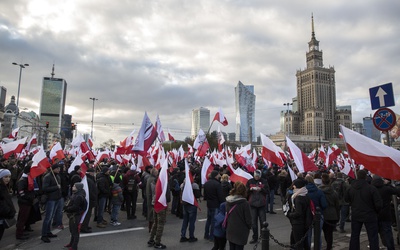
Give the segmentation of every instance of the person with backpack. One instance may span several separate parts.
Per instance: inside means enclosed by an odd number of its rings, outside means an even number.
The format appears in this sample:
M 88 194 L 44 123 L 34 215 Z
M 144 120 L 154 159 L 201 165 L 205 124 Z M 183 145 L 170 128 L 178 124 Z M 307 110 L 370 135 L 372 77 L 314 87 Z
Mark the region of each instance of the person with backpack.
M 138 217 L 135 215 L 136 211 L 136 206 L 138 195 L 138 186 L 140 182 L 140 178 L 138 173 L 135 169 L 131 169 L 127 171 L 127 173 L 122 177 L 123 195 L 125 200 L 126 206 L 127 219 L 130 220 L 135 219 Z
M 307 182 L 303 179 L 299 178 L 294 180 L 292 185 L 293 189 L 293 193 L 288 197 L 289 209 L 286 214 L 290 221 L 292 228 L 290 238 L 290 244 L 292 245 L 293 249 L 299 250 L 306 249 L 311 249 L 309 243 L 308 237 L 304 237 L 307 233 L 312 224 L 312 214 L 310 205 L 311 201 L 310 197 L 307 195 L 308 191 L 306 187 L 305 187 Z M 297 243 L 297 247 L 293 247 Z M 302 244 L 298 242 L 303 241 Z
M 214 232 L 214 245 L 212 249 L 213 250 L 225 250 L 226 242 L 227 242 L 226 235 L 226 229 L 223 225 L 226 213 L 226 202 L 222 202 L 220 206 L 218 212 L 215 217 Z
M 78 246 L 80 234 L 79 225 L 82 215 L 86 211 L 88 204 L 85 197 L 86 195 L 84 188 L 83 190 L 84 185 L 80 182 L 76 182 L 72 188 L 72 195 L 69 201 L 64 210 L 66 212 L 69 219 L 69 227 L 71 235 L 70 242 L 64 246 L 70 250 L 76 250 Z

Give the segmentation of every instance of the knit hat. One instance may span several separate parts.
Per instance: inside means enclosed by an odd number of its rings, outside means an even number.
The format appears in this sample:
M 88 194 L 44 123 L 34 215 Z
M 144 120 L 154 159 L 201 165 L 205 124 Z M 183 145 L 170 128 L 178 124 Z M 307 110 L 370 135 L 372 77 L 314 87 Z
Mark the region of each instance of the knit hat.
M 214 178 L 220 173 L 218 171 L 214 170 L 213 170 L 210 175 L 210 178 Z
M 78 189 L 76 190 L 82 190 L 84 186 L 83 183 L 77 182 L 73 185 Z
M 0 179 L 6 176 L 10 176 L 11 174 L 11 172 L 7 169 L 0 169 Z
M 306 185 L 306 181 L 302 179 L 299 178 L 293 181 L 293 185 L 296 186 L 297 189 L 304 187 Z

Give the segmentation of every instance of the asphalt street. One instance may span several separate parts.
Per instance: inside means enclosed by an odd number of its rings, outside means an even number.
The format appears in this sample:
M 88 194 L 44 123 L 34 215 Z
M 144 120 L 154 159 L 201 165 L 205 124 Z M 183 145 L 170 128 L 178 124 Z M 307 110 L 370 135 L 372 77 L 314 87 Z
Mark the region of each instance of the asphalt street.
M 126 220 L 126 211 L 120 211 L 119 217 L 121 224 L 120 226 L 113 226 L 109 225 L 105 228 L 97 228 L 95 222 L 90 222 L 94 233 L 86 234 L 81 234 L 78 249 L 154 249 L 146 246 L 149 239 L 148 223 L 142 215 L 142 202 L 139 198 L 137 209 L 137 219 L 133 220 Z M 168 212 L 167 219 L 162 238 L 162 243 L 166 245 L 168 249 L 185 249 L 194 248 L 197 250 L 210 250 L 214 244 L 203 238 L 207 211 L 205 201 L 202 201 L 197 216 L 195 235 L 199 241 L 192 243 L 187 242 L 179 243 L 182 220 L 173 215 Z M 30 233 L 30 239 L 26 241 L 15 240 L 15 227 L 6 230 L 0 244 L 0 249 L 20 249 L 45 250 L 62 249 L 65 244 L 69 243 L 69 239 L 70 235 L 68 227 L 68 219 L 64 215 L 64 230 L 55 229 L 51 231 L 59 237 L 51 238 L 51 243 L 45 243 L 40 240 L 40 236 L 42 222 L 40 221 L 33 225 L 34 231 Z M 270 233 L 278 243 L 270 239 L 269 249 L 288 249 L 290 231 L 291 229 L 289 221 L 282 212 L 280 199 L 276 199 L 276 203 L 274 209 L 278 214 L 267 214 L 267 221 L 269 224 Z M 342 234 L 334 231 L 334 249 L 348 249 L 348 245 L 350 233 Z M 368 242 L 366 238 L 366 234 L 364 231 L 361 236 L 362 245 L 360 249 L 367 249 Z M 245 250 L 256 249 L 262 249 L 261 242 L 257 245 L 246 244 Z M 346 223 L 345 231 L 350 232 L 350 223 Z M 109 214 L 105 212 L 105 219 L 109 221 Z M 251 240 L 251 232 L 248 240 Z M 16 204 L 15 196 L 14 200 Z

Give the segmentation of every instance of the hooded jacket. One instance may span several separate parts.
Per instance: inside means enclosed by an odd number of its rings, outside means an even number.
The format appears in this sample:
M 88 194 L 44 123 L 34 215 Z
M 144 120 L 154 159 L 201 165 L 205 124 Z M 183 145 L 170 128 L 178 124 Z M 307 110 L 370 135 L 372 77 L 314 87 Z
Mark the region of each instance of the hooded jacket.
M 349 190 L 345 194 L 345 201 L 350 203 L 352 211 L 352 220 L 360 222 L 373 222 L 377 221 L 378 217 L 377 216 L 383 206 L 382 199 L 377 189 L 373 186 L 369 184 L 366 180 L 362 179 L 358 179 L 353 181 Z
M 314 183 L 309 183 L 306 185 L 307 191 L 308 189 L 308 194 L 307 194 L 311 199 L 316 207 L 319 207 L 321 210 L 321 212 L 324 211 L 327 206 L 327 203 L 325 195 Z
M 391 221 L 391 207 L 390 209 L 392 199 L 392 195 L 400 195 L 400 190 L 395 188 L 394 187 L 389 185 L 385 185 L 383 179 L 373 179 L 371 184 L 376 187 L 382 199 L 382 208 L 379 213 L 378 217 L 379 221 Z
M 245 197 L 235 195 L 231 195 L 226 198 L 226 212 L 228 213 L 235 204 L 236 206 L 229 215 L 227 220 L 226 235 L 227 240 L 238 245 L 246 245 L 247 243 L 252 223 L 251 211 L 250 206 Z
M 322 190 L 325 195 L 326 200 L 327 202 L 327 206 L 323 211 L 323 215 L 325 220 L 338 221 L 340 217 L 340 202 L 337 194 L 331 186 L 326 185 L 322 184 L 319 188 Z
M 70 200 L 65 208 L 65 212 L 69 214 L 71 214 L 75 216 L 80 215 L 85 211 L 87 207 L 87 203 L 85 198 L 86 196 L 86 194 L 84 190 L 83 189 L 79 189 L 71 196 Z

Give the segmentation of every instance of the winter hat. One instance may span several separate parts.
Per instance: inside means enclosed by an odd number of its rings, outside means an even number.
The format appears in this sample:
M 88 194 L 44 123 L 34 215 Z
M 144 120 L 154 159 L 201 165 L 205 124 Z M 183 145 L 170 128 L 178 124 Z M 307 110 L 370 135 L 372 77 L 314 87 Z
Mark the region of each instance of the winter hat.
M 107 171 L 109 171 L 109 168 L 107 167 L 103 167 L 101 171 L 104 175 Z
M 6 176 L 10 176 L 11 174 L 11 172 L 7 169 L 0 169 L 0 179 Z
M 60 168 L 60 165 L 56 164 L 54 164 L 51 166 L 52 170 L 53 170 L 57 168 Z
M 293 181 L 293 185 L 296 186 L 297 189 L 304 187 L 306 183 L 306 181 L 302 179 L 299 178 Z
M 84 186 L 83 183 L 77 182 L 73 185 L 78 189 L 76 190 L 82 190 Z
M 220 173 L 218 171 L 214 170 L 213 170 L 210 175 L 210 178 L 214 178 Z
M 261 177 L 261 171 L 257 169 L 254 173 L 254 177 L 255 176 Z

